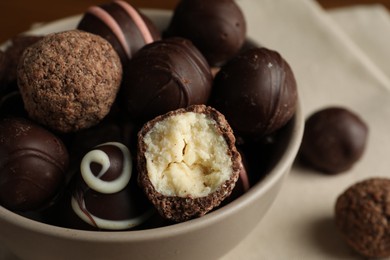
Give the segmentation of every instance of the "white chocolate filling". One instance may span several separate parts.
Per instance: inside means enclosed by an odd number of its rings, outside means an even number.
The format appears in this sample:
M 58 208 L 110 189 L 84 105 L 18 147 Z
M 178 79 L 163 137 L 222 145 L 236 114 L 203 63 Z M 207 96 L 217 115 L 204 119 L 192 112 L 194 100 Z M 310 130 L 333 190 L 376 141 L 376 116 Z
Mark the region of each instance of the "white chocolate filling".
M 145 157 L 147 166 L 148 176 L 155 189 L 160 193 L 166 196 L 175 196 L 184 197 L 188 196 L 197 197 L 203 197 L 213 192 L 232 176 L 232 160 L 228 153 L 228 146 L 223 136 L 217 132 L 216 122 L 212 119 L 203 114 L 191 112 L 188 112 L 169 117 L 155 124 L 151 130 L 145 135 L 144 140 L 146 147 Z

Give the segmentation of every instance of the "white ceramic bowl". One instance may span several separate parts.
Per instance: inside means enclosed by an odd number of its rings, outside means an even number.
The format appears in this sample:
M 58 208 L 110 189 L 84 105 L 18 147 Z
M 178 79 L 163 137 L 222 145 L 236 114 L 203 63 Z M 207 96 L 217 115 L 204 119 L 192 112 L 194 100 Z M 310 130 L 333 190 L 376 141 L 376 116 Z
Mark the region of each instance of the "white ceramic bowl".
M 171 260 L 196 259 L 216 259 L 222 256 L 237 245 L 241 240 L 251 232 L 265 214 L 276 197 L 282 185 L 284 178 L 290 170 L 298 151 L 302 137 L 304 125 L 304 119 L 300 106 L 295 116 L 285 130 L 285 137 L 279 145 L 281 149 L 276 163 L 265 177 L 245 194 L 227 205 L 200 218 L 182 223 L 164 227 L 138 231 L 107 232 L 83 231 L 58 227 L 38 222 L 18 215 L 0 206 L 0 243 L 11 250 L 18 257 L 22 259 L 57 260 L 98 259 L 110 260 L 119 259 L 167 259 Z M 37 34 L 47 33 L 74 28 L 81 17 L 77 16 L 49 24 L 44 27 L 30 32 Z M 167 24 L 170 13 L 165 11 L 151 10 L 144 11 L 159 27 L 164 28 Z

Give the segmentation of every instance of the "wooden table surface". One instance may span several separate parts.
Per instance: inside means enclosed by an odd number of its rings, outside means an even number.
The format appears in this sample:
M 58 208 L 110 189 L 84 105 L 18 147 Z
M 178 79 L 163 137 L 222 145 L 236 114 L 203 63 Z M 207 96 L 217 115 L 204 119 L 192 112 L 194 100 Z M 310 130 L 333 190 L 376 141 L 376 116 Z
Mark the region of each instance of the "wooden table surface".
M 84 12 L 89 6 L 104 3 L 110 0 L 0 0 L 0 9 L 2 13 L 0 16 L 0 43 L 13 36 L 21 32 L 28 30 L 32 23 L 41 22 L 47 22 L 68 16 Z M 386 5 L 390 10 L 390 0 L 318 0 L 321 5 L 326 8 L 331 8 L 356 4 L 365 4 L 380 3 Z M 126 0 L 128 1 L 137 7 L 169 9 L 173 9 L 178 0 Z

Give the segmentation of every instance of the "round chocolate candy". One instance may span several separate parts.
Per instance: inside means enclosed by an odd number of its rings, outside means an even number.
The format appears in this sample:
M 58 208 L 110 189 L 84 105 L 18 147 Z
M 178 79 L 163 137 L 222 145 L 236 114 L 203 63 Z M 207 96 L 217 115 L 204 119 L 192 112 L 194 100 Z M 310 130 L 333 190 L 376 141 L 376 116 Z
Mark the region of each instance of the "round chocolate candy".
M 245 40 L 246 34 L 246 24 L 244 16 L 241 10 L 234 0 L 215 0 L 207 2 L 203 0 L 182 0 L 176 7 L 172 18 L 166 32 L 167 37 L 176 36 L 183 37 L 191 40 L 194 44 L 204 55 L 211 66 L 218 66 L 234 56 L 239 51 Z
M 0 202 L 3 206 L 12 210 L 19 211 L 35 210 L 48 205 L 63 187 L 68 165 L 68 154 L 64 145 L 61 140 L 51 133 L 43 128 L 25 119 L 17 118 L 5 118 L 0 121 Z
M 300 155 L 302 162 L 320 171 L 327 173 L 339 173 L 350 169 L 362 156 L 366 146 L 368 131 L 368 127 L 364 121 L 355 113 L 345 108 L 339 107 L 329 107 L 320 110 L 311 115 L 306 121 L 305 126 L 305 131 L 300 150 Z
M 80 175 L 73 191 L 70 203 L 73 211 L 77 217 L 96 229 L 115 230 L 120 230 L 129 229 L 145 222 L 153 213 L 153 209 L 137 186 L 135 181 L 131 182 L 132 170 L 132 159 L 129 151 L 125 145 L 117 142 L 109 142 L 97 146 L 83 157 L 80 167 Z
M 77 30 L 71 30 L 47 35 L 42 40 L 26 49 L 21 58 L 18 68 L 18 84 L 26 110 L 31 118 L 61 133 L 73 132 L 90 127 L 99 123 L 109 113 L 118 92 L 122 78 L 122 66 L 116 52 L 106 40 L 97 35 Z
M 152 120 L 145 124 L 138 134 L 139 143 L 137 157 L 139 174 L 138 182 L 150 200 L 164 218 L 178 222 L 202 216 L 217 206 L 230 195 L 235 186 L 242 168 L 241 157 L 235 146 L 235 139 L 232 131 L 224 116 L 214 109 L 203 105 L 196 105 L 171 111 Z
M 345 241 L 355 250 L 367 259 L 376 259 L 390 257 L 390 229 L 389 225 L 390 211 L 390 179 L 377 177 L 363 180 L 351 186 L 338 197 L 335 206 L 335 222 L 337 227 Z
M 180 38 L 171 38 L 161 41 L 157 41 L 142 48 L 130 61 L 125 69 L 121 97 L 122 105 L 132 118 L 142 121 L 146 121 L 169 111 L 195 104 L 203 104 L 207 102 L 211 91 L 212 79 L 210 68 L 206 61 L 199 51 L 194 47 L 190 41 Z
M 236 133 L 245 137 L 255 138 L 259 138 L 274 132 L 283 126 L 291 119 L 295 112 L 297 104 L 297 88 L 295 79 L 292 70 L 288 64 L 279 53 L 265 48 L 250 48 L 234 58 L 224 65 L 215 77 L 211 101 L 211 105 L 224 114 L 235 132 Z
M 113 2 L 90 7 L 86 12 L 78 25 L 78 29 L 93 33 L 101 36 L 110 42 L 120 57 L 123 64 L 125 64 L 141 47 L 154 41 L 160 39 L 160 34 L 152 22 L 135 8 L 125 1 L 113 1 Z

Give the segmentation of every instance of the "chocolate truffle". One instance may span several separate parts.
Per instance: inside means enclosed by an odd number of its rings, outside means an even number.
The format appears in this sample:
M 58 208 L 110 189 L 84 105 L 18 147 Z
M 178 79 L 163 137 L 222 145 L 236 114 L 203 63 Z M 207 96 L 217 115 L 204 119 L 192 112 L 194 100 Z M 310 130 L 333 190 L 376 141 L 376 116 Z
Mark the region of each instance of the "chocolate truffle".
M 194 44 L 204 55 L 211 66 L 217 66 L 231 58 L 239 51 L 245 40 L 246 34 L 246 24 L 244 16 L 238 5 L 232 0 L 215 0 L 211 1 L 197 0 L 183 0 L 178 3 L 166 32 L 166 37 L 176 36 L 183 37 L 191 40 Z
M 300 157 L 305 164 L 317 170 L 327 173 L 334 174 L 346 171 L 352 167 L 362 156 L 366 146 L 368 131 L 368 127 L 364 121 L 355 113 L 345 108 L 339 107 L 327 107 L 316 112 L 307 119 L 305 125 L 305 131 L 300 150 Z
M 351 247 L 362 255 L 368 258 L 382 258 L 390 256 L 390 227 L 389 223 L 390 213 L 390 179 L 377 177 L 361 181 L 351 186 L 338 197 L 335 206 L 335 221 L 338 229 L 345 240 Z
M 116 97 L 122 77 L 122 67 L 118 56 L 113 48 L 105 39 L 93 34 L 76 30 L 72 30 L 48 35 L 25 51 L 18 66 L 18 83 L 25 107 L 30 117 L 40 123 L 60 132 L 64 133 L 77 131 L 97 124 L 107 115 Z
M 34 210 L 48 205 L 63 187 L 65 177 L 68 165 L 68 154 L 64 145 L 61 140 L 51 133 L 43 128 L 25 119 L 15 118 L 5 118 L 0 121 L 0 199 L 1 205 L 12 210 L 19 211 Z
M 78 29 L 99 35 L 108 40 L 112 45 L 119 55 L 123 64 L 124 64 L 143 46 L 161 38 L 157 29 L 149 19 L 128 3 L 124 1 L 114 1 L 98 6 L 93 6 L 88 9 L 78 25 Z
M 0 93 L 5 95 L 11 92 L 19 90 L 16 83 L 17 77 L 17 66 L 21 56 L 26 48 L 32 45 L 42 39 L 42 36 L 28 35 L 17 35 L 10 40 L 10 44 L 3 53 L 4 57 L 3 59 L 4 67 L 2 70 L 1 60 L 0 63 Z M 0 60 L 2 59 L 0 56 Z M 3 69 L 3 76 L 2 74 Z
M 71 204 L 71 208 L 78 217 L 90 225 L 98 229 L 113 230 L 120 230 L 129 229 L 142 223 L 148 219 L 153 213 L 153 208 L 141 192 L 136 185 L 131 185 L 132 169 L 132 159 L 129 151 L 125 145 L 117 142 L 109 142 L 97 146 L 83 157 L 80 167 L 80 179 L 72 193 Z
M 207 102 L 211 91 L 212 79 L 210 68 L 205 59 L 190 41 L 180 38 L 171 38 L 161 41 L 157 41 L 142 48 L 129 62 L 124 74 L 124 81 L 122 87 L 121 101 L 124 108 L 129 114 L 133 118 L 144 122 L 172 110 L 185 107 L 196 104 L 203 104 Z
M 257 139 L 272 133 L 284 126 L 292 117 L 295 113 L 297 102 L 297 87 L 294 75 L 289 65 L 279 53 L 265 48 L 251 48 L 237 56 L 224 65 L 215 77 L 212 96 L 211 105 L 224 114 L 235 132 L 236 133 L 245 137 Z
M 239 176 L 241 168 L 241 158 L 235 147 L 235 139 L 232 131 L 222 114 L 210 107 L 203 105 L 195 105 L 187 108 L 179 109 L 157 117 L 145 124 L 138 134 L 138 181 L 149 199 L 155 206 L 161 215 L 167 219 L 178 222 L 202 216 L 220 204 L 232 191 Z

